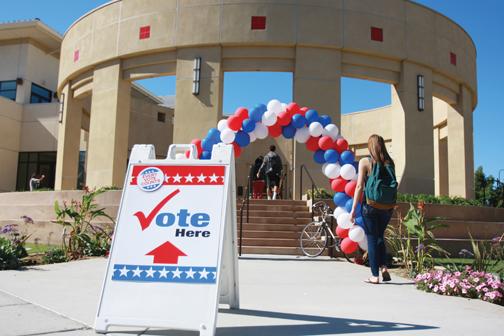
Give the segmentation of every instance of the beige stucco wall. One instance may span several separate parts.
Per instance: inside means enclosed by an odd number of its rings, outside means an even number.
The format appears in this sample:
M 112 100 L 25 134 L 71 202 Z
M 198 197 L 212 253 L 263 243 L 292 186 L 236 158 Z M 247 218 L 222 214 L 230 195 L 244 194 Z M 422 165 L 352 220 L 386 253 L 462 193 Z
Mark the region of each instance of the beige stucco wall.
M 21 139 L 19 151 L 31 151 L 35 152 L 42 151 L 57 151 L 58 121 L 58 115 L 59 103 L 48 103 L 46 104 L 28 104 L 23 106 L 24 111 L 21 130 Z
M 10 100 L 0 97 L 0 132 L 1 136 L 0 147 L 0 191 L 11 191 L 15 190 L 16 184 L 16 176 L 18 160 L 18 153 L 20 144 L 21 132 L 21 124 L 23 111 L 22 106 Z

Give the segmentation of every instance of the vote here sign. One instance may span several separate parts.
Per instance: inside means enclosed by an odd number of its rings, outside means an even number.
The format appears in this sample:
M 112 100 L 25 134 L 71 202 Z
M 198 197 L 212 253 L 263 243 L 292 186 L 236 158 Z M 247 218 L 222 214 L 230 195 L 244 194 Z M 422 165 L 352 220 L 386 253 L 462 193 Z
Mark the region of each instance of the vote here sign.
M 178 329 L 194 329 L 195 322 L 198 329 L 205 330 L 199 323 L 215 319 L 215 308 L 209 308 L 217 305 L 217 286 L 219 278 L 219 254 L 222 244 L 227 186 L 226 170 L 230 166 L 220 165 L 155 165 L 137 164 L 130 165 L 119 212 L 116 230 L 97 320 L 97 331 L 104 324 L 161 326 L 171 325 Z

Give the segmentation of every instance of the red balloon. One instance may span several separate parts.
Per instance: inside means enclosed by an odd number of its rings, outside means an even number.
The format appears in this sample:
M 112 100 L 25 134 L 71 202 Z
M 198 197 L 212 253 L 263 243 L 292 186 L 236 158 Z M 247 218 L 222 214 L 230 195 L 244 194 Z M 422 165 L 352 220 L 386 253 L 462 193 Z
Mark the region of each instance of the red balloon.
M 291 115 L 288 111 L 283 111 L 278 115 L 278 119 L 277 123 L 281 126 L 287 126 L 291 121 L 292 116 Z
M 198 158 L 199 158 L 202 152 L 202 145 L 201 147 L 202 142 L 201 139 L 193 139 L 191 142 L 191 144 L 194 144 L 196 146 L 197 150 L 197 154 Z M 190 157 L 186 155 L 188 158 Z
M 325 150 L 327 150 L 333 148 L 334 144 L 334 142 L 331 137 L 327 136 L 321 136 L 318 142 L 320 149 Z
M 249 118 L 249 113 L 247 109 L 243 107 L 239 107 L 235 112 L 235 114 L 234 115 L 240 119 L 242 121 L 248 118 Z
M 187 150 L 185 153 L 186 158 L 190 158 L 190 150 Z
M 314 152 L 315 151 L 319 149 L 319 143 L 318 145 L 319 138 L 317 137 L 310 137 L 306 143 L 306 148 L 309 150 Z
M 304 117 L 306 113 L 309 109 L 308 107 L 304 107 L 300 108 L 300 109 L 298 113 L 303 115 Z
M 241 147 L 236 143 L 234 142 L 233 141 L 232 146 L 233 144 L 234 154 L 236 158 L 240 156 L 241 154 Z
M 355 252 L 356 251 L 358 247 L 358 243 L 357 243 L 353 241 L 349 238 L 348 237 L 343 239 L 340 246 L 343 253 L 347 254 L 351 254 Z
M 238 117 L 234 115 L 232 116 L 230 116 L 227 120 L 227 124 L 230 129 L 234 131 L 236 131 L 240 130 L 242 124 L 242 120 Z
M 354 197 L 356 187 L 357 183 L 355 180 L 352 180 L 347 183 L 344 190 L 347 195 L 352 198 Z
M 338 138 L 336 142 L 335 148 L 340 154 L 348 149 L 348 142 L 343 138 Z
M 344 192 L 345 190 L 345 186 L 347 185 L 347 181 L 341 177 L 338 177 L 331 182 L 331 189 L 336 192 Z
M 288 104 L 286 109 L 290 114 L 291 116 L 297 113 L 299 113 L 300 109 L 299 105 L 297 103 L 293 102 L 289 103 L 291 104 Z
M 335 232 L 338 237 L 342 239 L 346 238 L 348 237 L 349 229 L 344 229 L 339 226 L 337 226 Z
M 275 138 L 281 135 L 282 133 L 282 128 L 279 123 L 277 123 L 273 125 L 268 127 L 268 129 L 269 135 Z

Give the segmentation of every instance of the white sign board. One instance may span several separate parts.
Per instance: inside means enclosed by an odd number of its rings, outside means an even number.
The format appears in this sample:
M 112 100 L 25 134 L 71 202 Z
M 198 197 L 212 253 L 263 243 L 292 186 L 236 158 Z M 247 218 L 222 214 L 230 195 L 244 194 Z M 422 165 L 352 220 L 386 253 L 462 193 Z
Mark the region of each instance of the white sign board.
M 167 160 L 155 160 L 153 147 L 149 145 L 136 145 L 132 152 L 118 215 L 117 223 L 97 315 L 95 326 L 96 332 L 106 332 L 110 325 L 153 327 L 200 331 L 200 335 L 214 335 L 215 331 L 219 299 L 233 308 L 238 308 L 238 278 L 236 241 L 236 216 L 233 151 L 231 146 L 221 145 L 214 146 L 212 160 L 175 159 L 177 151 L 190 149 L 192 158 L 196 150 L 193 145 L 171 145 Z

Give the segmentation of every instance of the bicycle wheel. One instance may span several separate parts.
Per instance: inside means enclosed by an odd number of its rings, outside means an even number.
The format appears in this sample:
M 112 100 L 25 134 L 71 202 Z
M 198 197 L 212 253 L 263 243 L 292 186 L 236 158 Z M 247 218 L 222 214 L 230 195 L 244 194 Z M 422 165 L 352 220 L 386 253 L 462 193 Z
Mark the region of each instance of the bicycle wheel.
M 336 237 L 334 243 L 334 247 L 335 251 L 343 255 L 343 256 L 349 263 L 353 263 L 355 262 L 351 260 L 350 257 L 341 250 L 340 246 L 342 239 L 338 237 Z
M 326 227 L 323 222 L 311 222 L 304 227 L 301 233 L 300 242 L 300 246 L 302 251 L 306 256 L 311 257 L 316 257 L 322 254 L 328 245 L 329 240 L 328 237 L 328 233 Z

